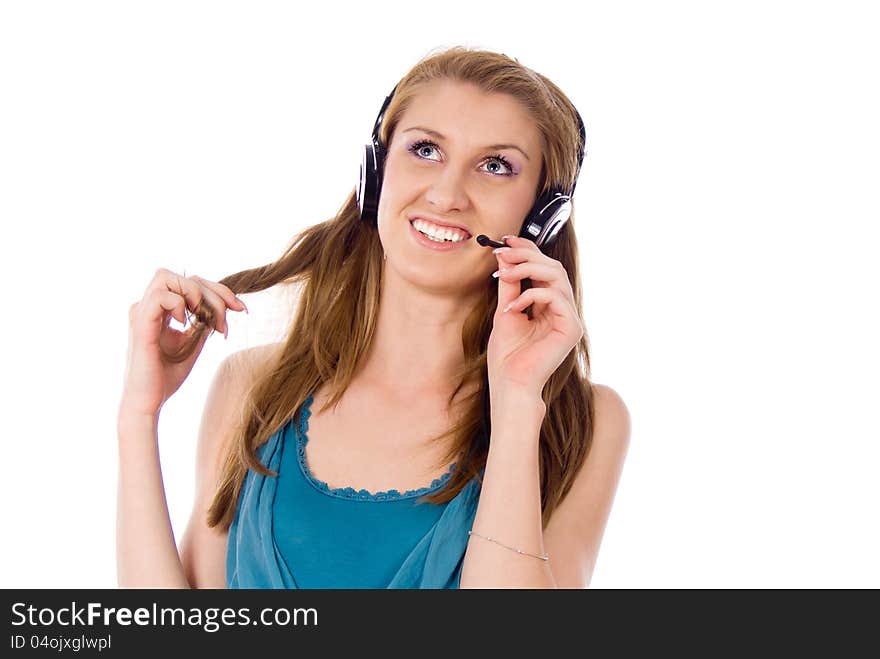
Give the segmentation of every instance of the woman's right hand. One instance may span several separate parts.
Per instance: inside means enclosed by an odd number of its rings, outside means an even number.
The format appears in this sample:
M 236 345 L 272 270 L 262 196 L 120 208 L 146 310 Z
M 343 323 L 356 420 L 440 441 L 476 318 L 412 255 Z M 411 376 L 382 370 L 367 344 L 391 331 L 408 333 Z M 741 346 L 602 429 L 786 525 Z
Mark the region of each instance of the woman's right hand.
M 171 316 L 184 325 L 186 321 L 185 309 L 194 312 L 203 301 L 214 309 L 214 329 L 227 335 L 226 309 L 246 310 L 246 306 L 224 285 L 195 276 L 184 277 L 161 267 L 156 272 L 142 299 L 131 306 L 129 314 L 129 344 L 120 413 L 157 417 L 162 406 L 180 386 L 189 374 L 210 332 L 205 330 L 191 357 L 177 364 L 163 359 L 160 347 L 167 353 L 175 353 L 195 331 L 192 325 L 182 332 L 169 326 Z

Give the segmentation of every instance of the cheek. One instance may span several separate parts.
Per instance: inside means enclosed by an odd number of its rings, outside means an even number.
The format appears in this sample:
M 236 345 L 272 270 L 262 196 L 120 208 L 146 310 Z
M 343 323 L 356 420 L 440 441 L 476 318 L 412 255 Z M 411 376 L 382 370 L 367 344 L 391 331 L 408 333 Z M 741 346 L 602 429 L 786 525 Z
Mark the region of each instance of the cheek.
M 378 213 L 378 222 L 380 237 L 384 240 L 386 229 L 391 225 L 396 223 L 402 208 L 407 207 L 411 202 L 410 198 L 416 187 L 411 174 L 407 171 L 407 167 L 403 166 L 392 156 L 386 158 L 383 174 L 382 185 L 379 198 Z
M 493 210 L 493 217 L 497 218 L 499 229 L 499 236 L 505 234 L 510 234 L 517 235 L 534 202 L 532 197 L 525 195 L 516 195 L 499 199 Z
M 406 191 L 413 189 L 416 179 L 411 170 L 405 166 L 402 166 L 398 159 L 394 157 L 387 157 L 383 172 L 383 178 L 380 202 L 381 204 L 381 197 L 395 198 Z

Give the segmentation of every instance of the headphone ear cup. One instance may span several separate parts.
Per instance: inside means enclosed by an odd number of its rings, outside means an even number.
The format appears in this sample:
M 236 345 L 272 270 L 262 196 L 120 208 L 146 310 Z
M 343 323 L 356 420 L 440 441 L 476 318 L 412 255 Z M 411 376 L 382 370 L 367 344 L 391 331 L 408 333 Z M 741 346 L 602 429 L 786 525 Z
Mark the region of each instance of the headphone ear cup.
M 375 213 L 377 217 L 378 210 L 378 206 L 381 193 L 384 176 L 384 166 L 386 155 L 385 146 L 378 142 L 375 145 L 376 162 L 375 160 L 375 181 L 376 193 L 375 191 L 376 209 Z
M 540 249 L 549 246 L 556 238 L 559 231 L 569 219 L 572 210 L 571 197 L 557 190 L 552 190 L 537 199 L 522 225 L 519 236 L 533 241 Z
M 384 150 L 380 144 L 370 143 L 365 146 L 360 169 L 360 175 L 357 193 L 357 202 L 359 207 L 361 220 L 376 225 L 378 206 L 383 172 Z

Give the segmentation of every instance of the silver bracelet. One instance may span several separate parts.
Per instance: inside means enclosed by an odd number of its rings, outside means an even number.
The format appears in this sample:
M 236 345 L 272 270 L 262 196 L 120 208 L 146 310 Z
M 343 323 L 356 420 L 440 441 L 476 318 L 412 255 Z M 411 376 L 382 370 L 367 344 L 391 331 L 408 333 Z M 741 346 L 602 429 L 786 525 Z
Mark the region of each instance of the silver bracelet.
M 526 555 L 541 559 L 541 560 L 548 561 L 549 559 L 549 555 L 538 555 L 529 553 L 517 548 L 511 547 L 500 542 L 490 537 L 481 535 L 471 530 L 468 532 L 469 536 L 472 535 L 488 540 L 517 553 Z

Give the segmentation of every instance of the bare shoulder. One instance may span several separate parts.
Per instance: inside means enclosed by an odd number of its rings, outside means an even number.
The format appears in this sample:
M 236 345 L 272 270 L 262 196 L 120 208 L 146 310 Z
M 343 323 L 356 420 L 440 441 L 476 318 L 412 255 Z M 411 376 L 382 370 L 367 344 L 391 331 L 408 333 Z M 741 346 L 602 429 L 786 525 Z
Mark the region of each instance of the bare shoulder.
M 629 410 L 619 393 L 608 385 L 594 383 L 592 386 L 594 397 L 595 426 L 594 433 L 601 432 L 603 437 L 609 437 L 619 442 L 628 442 L 631 428 L 631 419 Z
M 223 361 L 220 368 L 224 376 L 230 378 L 233 384 L 246 388 L 279 356 L 284 343 L 276 342 L 243 349 L 228 355 Z
M 244 396 L 254 380 L 279 352 L 282 344 L 274 343 L 241 350 L 227 356 L 218 367 L 209 388 L 203 409 L 196 450 L 196 491 L 190 520 L 180 544 L 180 557 L 189 584 L 194 588 L 225 588 L 225 561 L 228 531 L 206 525 L 207 513 L 216 493 L 225 459 L 242 420 Z
M 552 569 L 557 586 L 561 588 L 586 588 L 590 583 L 602 538 L 608 520 L 628 449 L 630 437 L 630 413 L 621 396 L 610 386 L 592 383 L 594 410 L 591 446 L 586 459 L 575 478 L 568 493 L 551 516 L 544 534 L 545 552 L 554 557 Z
M 225 450 L 222 445 L 228 442 L 234 432 L 235 425 L 241 421 L 244 408 L 243 403 L 248 391 L 260 375 L 266 371 L 280 354 L 283 343 L 270 343 L 237 351 L 229 355 L 222 361 L 215 374 L 206 401 L 202 420 L 203 430 L 200 437 L 200 443 L 205 442 L 204 452 L 209 452 L 211 456 L 204 456 L 214 464 L 219 464 Z

